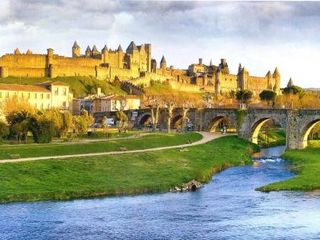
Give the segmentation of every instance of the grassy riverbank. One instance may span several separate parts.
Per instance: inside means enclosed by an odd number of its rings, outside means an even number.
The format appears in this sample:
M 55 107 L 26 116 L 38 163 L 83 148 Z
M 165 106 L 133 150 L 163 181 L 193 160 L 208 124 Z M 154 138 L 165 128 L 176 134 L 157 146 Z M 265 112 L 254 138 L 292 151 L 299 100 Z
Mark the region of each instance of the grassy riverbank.
M 291 165 L 291 170 L 298 175 L 288 180 L 270 184 L 259 188 L 256 190 L 265 191 L 277 191 L 284 190 L 303 191 L 307 191 L 320 190 L 320 148 L 309 147 L 301 150 L 289 150 L 283 154 L 283 158 L 288 160 Z
M 275 147 L 273 146 L 285 145 L 286 143 L 286 137 L 285 133 L 283 129 L 275 128 L 271 128 L 264 132 L 259 133 L 258 138 L 259 146 L 261 146 L 262 148 Z
M 104 156 L 63 160 L 56 160 L 0 164 L 0 202 L 50 200 L 56 200 L 93 197 L 98 196 L 161 192 L 166 192 L 171 188 L 194 179 L 203 182 L 209 181 L 212 174 L 230 166 L 247 164 L 251 162 L 250 151 L 257 147 L 234 136 L 228 136 L 211 141 L 207 144 L 190 147 L 184 150 L 176 149 L 163 151 L 134 154 L 126 154 L 115 156 Z
M 192 142 L 200 140 L 203 137 L 197 133 L 175 134 L 156 133 L 154 134 L 146 135 L 139 138 L 133 138 L 105 141 L 100 141 L 81 143 L 73 143 L 47 144 L 42 144 L 0 145 L 0 159 L 9 159 L 13 156 L 19 155 L 22 158 L 31 157 L 71 155 L 71 154 L 92 153 L 115 151 L 119 151 L 125 149 L 127 150 L 142 149 L 157 147 L 167 146 L 184 144 L 188 142 Z

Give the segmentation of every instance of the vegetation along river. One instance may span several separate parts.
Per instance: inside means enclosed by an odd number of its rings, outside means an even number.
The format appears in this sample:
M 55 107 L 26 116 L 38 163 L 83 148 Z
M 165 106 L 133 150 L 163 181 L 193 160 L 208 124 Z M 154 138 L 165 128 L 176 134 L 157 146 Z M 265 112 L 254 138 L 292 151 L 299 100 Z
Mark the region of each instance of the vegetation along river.
M 263 151 L 264 157 L 258 166 L 244 166 L 230 168 L 214 176 L 211 182 L 195 192 L 179 193 L 152 194 L 124 197 L 110 197 L 95 199 L 53 202 L 14 203 L 0 205 L 0 239 L 78 239 L 220 239 L 320 239 L 320 197 L 306 193 L 296 192 L 278 192 L 262 193 L 254 190 L 258 187 L 273 182 L 293 177 L 286 162 L 279 158 L 275 159 L 268 159 L 269 156 L 280 156 L 281 146 Z

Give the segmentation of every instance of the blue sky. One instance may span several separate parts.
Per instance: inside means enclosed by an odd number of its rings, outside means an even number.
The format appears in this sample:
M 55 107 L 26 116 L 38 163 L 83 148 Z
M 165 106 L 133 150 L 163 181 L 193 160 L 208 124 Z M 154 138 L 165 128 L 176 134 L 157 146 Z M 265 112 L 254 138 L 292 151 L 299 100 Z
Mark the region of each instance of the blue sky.
M 143 43 L 153 43 L 153 55 L 159 62 L 162 55 L 165 55 L 168 64 L 181 68 L 186 68 L 191 62 L 197 62 L 200 56 L 206 64 L 211 60 L 217 65 L 221 58 L 226 58 L 232 72 L 236 73 L 239 63 L 245 66 L 252 75 L 265 75 L 269 69 L 273 71 L 276 66 L 280 69 L 283 87 L 291 76 L 295 84 L 305 87 L 320 87 L 319 67 L 320 61 L 320 3 L 316 2 L 225 2 L 203 1 L 154 1 L 84 0 L 0 0 L 0 54 L 11 52 L 17 47 L 24 53 L 29 47 L 33 52 L 44 53 L 48 47 L 54 48 L 57 54 L 70 56 L 73 41 L 77 40 L 84 53 L 86 46 L 95 44 L 98 48 L 102 48 L 106 43 L 109 48 L 116 48 L 120 42 L 125 49 L 132 39 L 138 44 Z

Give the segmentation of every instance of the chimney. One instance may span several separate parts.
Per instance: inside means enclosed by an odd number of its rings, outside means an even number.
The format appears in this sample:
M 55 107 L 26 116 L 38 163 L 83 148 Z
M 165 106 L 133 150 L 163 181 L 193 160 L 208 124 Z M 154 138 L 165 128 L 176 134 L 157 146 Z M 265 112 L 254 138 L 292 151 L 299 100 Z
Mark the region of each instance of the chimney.
M 202 58 L 199 58 L 199 65 L 203 64 L 202 63 Z

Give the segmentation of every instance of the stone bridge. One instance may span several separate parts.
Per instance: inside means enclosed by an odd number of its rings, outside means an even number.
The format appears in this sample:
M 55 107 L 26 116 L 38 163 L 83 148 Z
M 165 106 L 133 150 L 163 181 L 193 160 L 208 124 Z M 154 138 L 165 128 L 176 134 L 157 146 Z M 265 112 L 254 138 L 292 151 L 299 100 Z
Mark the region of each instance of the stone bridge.
M 286 131 L 286 144 L 288 149 L 300 149 L 307 146 L 308 136 L 314 126 L 320 122 L 320 110 L 312 109 L 303 109 L 299 110 L 285 109 L 251 109 L 243 110 L 223 108 L 208 108 L 206 109 L 190 109 L 187 115 L 187 117 L 194 126 L 194 129 L 200 131 L 213 131 L 217 130 L 222 122 L 230 128 L 235 130 L 241 138 L 257 143 L 258 135 L 260 130 L 265 123 L 271 120 L 280 125 Z M 136 126 L 142 126 L 151 118 L 150 109 L 141 109 L 136 111 L 128 111 L 127 114 Z M 171 127 L 175 129 L 175 124 L 182 119 L 181 109 L 178 108 L 174 110 L 174 115 L 171 122 Z M 159 116 L 159 123 L 161 128 L 166 128 L 167 113 L 165 109 L 161 109 Z

